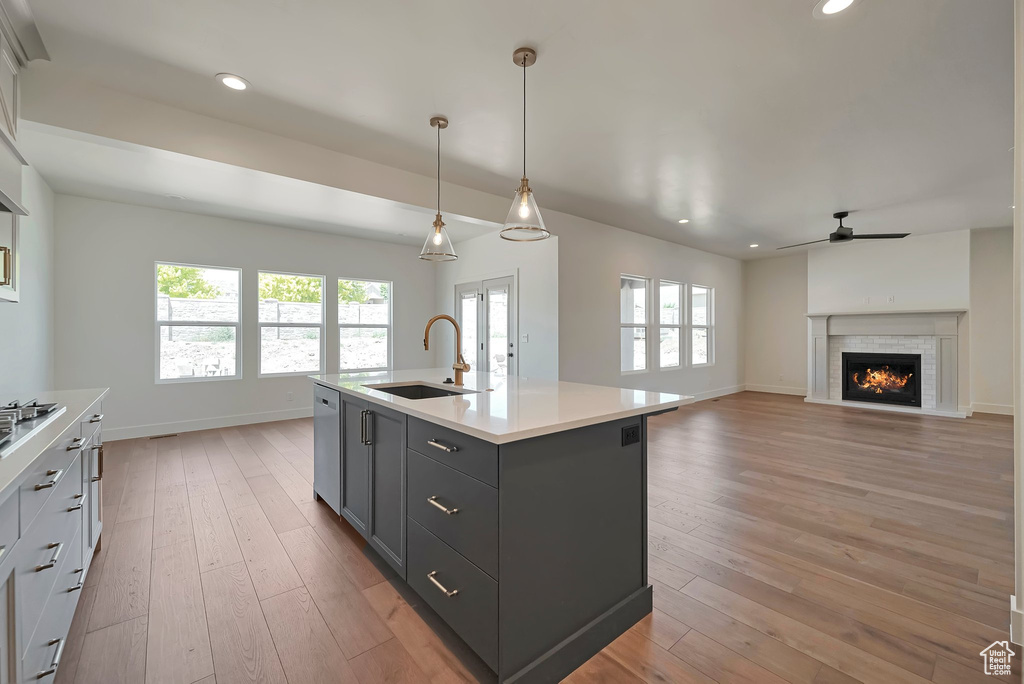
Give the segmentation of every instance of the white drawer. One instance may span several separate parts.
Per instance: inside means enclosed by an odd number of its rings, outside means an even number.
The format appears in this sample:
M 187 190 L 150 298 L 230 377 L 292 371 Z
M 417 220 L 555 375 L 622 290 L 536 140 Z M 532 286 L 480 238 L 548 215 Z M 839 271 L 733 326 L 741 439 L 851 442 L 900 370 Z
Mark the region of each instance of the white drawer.
M 39 616 L 38 626 L 27 640 L 22 665 L 22 682 L 52 682 L 60 660 L 81 591 L 74 588 L 80 586 L 81 573 L 78 560 L 81 556 L 81 531 L 72 538 L 65 561 L 61 567 L 55 584 Z
M 24 633 L 31 634 L 35 628 L 45 604 L 66 560 L 70 560 L 73 568 L 81 567 L 82 555 L 80 546 L 77 551 L 71 547 L 81 527 L 82 511 L 78 507 L 82 502 L 82 490 L 81 457 L 76 457 L 31 526 L 23 536 L 18 546 L 17 586 L 20 597 Z

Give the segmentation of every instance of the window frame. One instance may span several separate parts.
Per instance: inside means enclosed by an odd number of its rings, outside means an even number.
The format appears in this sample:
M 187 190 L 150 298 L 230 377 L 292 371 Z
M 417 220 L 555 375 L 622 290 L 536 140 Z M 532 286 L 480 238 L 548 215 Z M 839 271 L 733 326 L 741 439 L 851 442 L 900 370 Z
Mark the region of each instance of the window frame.
M 257 269 L 256 292 L 257 352 L 257 378 L 293 377 L 324 374 L 326 366 L 326 302 L 327 298 L 326 285 L 327 278 L 325 275 L 300 273 L 263 269 Z M 260 274 L 279 275 L 309 278 L 319 278 L 322 284 L 321 291 L 321 320 L 319 325 L 308 323 L 291 323 L 269 322 L 265 323 L 259 320 L 259 305 L 261 301 L 259 294 Z M 262 331 L 265 327 L 274 328 L 319 328 L 320 332 L 319 340 L 320 344 L 319 366 L 317 370 L 312 370 L 272 373 L 264 373 L 262 369 Z
M 684 282 L 659 278 L 657 282 L 658 294 L 657 310 L 659 314 L 657 323 L 658 333 L 658 356 L 658 371 L 676 371 L 686 367 L 683 361 L 689 350 L 684 333 L 687 327 L 686 323 L 689 319 L 689 308 L 687 304 L 687 286 Z M 662 324 L 660 314 L 662 309 L 661 288 L 665 285 L 672 285 L 678 288 L 680 308 L 679 324 Z M 672 366 L 661 366 L 661 331 L 666 328 L 678 330 L 679 336 L 679 363 Z
M 339 276 L 335 283 L 336 287 L 341 281 L 353 281 L 367 283 L 387 284 L 388 288 L 388 325 L 374 324 L 349 324 L 341 323 L 339 315 L 338 326 L 339 333 L 338 344 L 339 355 L 338 360 L 338 374 L 344 374 L 385 371 L 392 371 L 394 367 L 394 358 L 393 354 L 394 340 L 393 332 L 394 320 L 394 282 L 389 280 L 380 280 Z M 368 329 L 387 328 L 387 363 L 386 367 L 350 369 L 342 369 L 341 364 L 341 331 L 346 328 L 355 329 Z M 339 314 L 341 305 L 339 296 L 338 303 Z
M 155 384 L 178 384 L 182 383 L 239 380 L 243 378 L 242 350 L 242 280 L 243 270 L 238 267 L 207 265 L 159 260 L 154 262 L 153 280 L 154 288 L 154 306 Z M 235 271 L 238 276 L 238 314 L 236 322 L 222 321 L 159 321 L 159 269 L 161 265 L 181 267 Z M 228 376 L 201 376 L 170 378 L 161 378 L 160 373 L 160 329 L 165 326 L 182 327 L 233 327 L 235 331 L 235 374 Z
M 696 368 L 702 368 L 715 365 L 715 287 L 694 283 L 689 286 L 687 329 L 688 328 L 687 346 L 688 354 L 687 359 L 689 367 Z M 707 302 L 706 306 L 707 316 L 707 324 L 693 324 L 693 288 L 699 288 L 707 291 Z M 693 330 L 707 330 L 707 363 L 693 363 Z
M 619 290 L 619 341 L 620 375 L 635 375 L 652 372 L 651 354 L 651 320 L 652 286 L 654 278 L 626 273 L 620 273 Z M 623 323 L 621 295 L 622 285 L 622 280 L 627 279 L 640 280 L 645 282 L 645 320 L 644 324 L 630 323 Z M 622 370 L 622 331 L 626 328 L 643 328 L 645 333 L 645 351 L 646 367 L 641 369 Z

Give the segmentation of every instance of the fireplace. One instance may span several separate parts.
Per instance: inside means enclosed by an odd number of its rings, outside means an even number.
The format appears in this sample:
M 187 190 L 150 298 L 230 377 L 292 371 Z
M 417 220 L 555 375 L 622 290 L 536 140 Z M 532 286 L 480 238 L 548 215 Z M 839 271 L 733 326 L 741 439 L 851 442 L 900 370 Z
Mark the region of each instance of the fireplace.
M 922 407 L 921 379 L 921 354 L 869 353 L 859 353 L 842 352 L 842 400 L 848 400 L 890 404 L 900 406 Z

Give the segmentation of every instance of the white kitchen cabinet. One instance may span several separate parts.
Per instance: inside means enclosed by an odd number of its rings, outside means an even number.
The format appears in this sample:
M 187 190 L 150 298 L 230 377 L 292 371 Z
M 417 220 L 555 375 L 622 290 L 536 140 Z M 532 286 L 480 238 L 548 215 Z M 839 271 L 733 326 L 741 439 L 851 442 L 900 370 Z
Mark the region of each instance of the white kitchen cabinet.
M 18 302 L 20 298 L 19 257 L 18 245 L 19 237 L 19 217 L 13 213 L 0 211 L 0 301 Z

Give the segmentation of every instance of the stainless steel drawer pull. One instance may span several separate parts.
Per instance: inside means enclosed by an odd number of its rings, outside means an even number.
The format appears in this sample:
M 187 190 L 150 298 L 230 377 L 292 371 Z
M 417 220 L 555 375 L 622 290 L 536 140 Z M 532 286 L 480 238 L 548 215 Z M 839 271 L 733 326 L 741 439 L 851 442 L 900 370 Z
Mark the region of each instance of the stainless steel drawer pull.
M 54 487 L 60 478 L 64 471 L 60 469 L 58 470 L 48 470 L 46 475 L 53 477 L 50 481 L 43 483 L 34 485 L 35 491 L 38 491 Z
M 459 447 L 445 445 L 435 440 L 428 440 L 427 444 L 444 451 L 450 453 L 457 452 Z
M 85 503 L 88 498 L 83 495 L 75 495 L 75 499 L 80 499 L 80 502 L 67 508 L 67 512 L 72 512 L 82 510 Z
M 6 552 L 6 545 L 0 545 L 0 557 L 2 557 Z
M 68 594 L 69 593 L 83 589 L 84 584 L 84 577 L 80 578 L 77 584 L 67 589 Z M 76 568 L 74 572 L 75 574 L 79 574 L 83 573 L 83 568 Z
M 436 578 L 437 571 L 432 571 L 427 574 L 427 578 L 442 592 L 449 598 L 456 596 L 458 593 L 458 589 L 449 590 L 444 587 Z
M 81 444 L 84 440 L 81 438 L 77 438 L 73 438 L 72 443 L 66 447 L 66 451 L 73 451 L 77 450 L 81 448 Z
M 439 502 L 437 500 L 437 495 L 428 498 L 427 501 L 428 503 L 449 515 L 453 515 L 459 512 L 459 508 L 453 508 L 449 509 Z
M 49 646 L 57 645 L 53 659 L 48 669 L 38 672 L 36 676 L 37 679 L 42 679 L 54 674 L 57 670 L 65 644 L 65 639 L 61 638 L 51 640 L 46 644 Z
M 94 416 L 88 421 L 91 423 L 95 423 L 100 422 L 104 419 L 104 414 L 94 414 Z
M 99 482 L 103 479 L 102 478 L 101 476 L 95 476 L 90 478 L 90 482 Z
M 56 565 L 63 547 L 63 542 L 49 543 L 46 548 L 50 549 L 54 549 L 54 553 L 48 563 L 41 565 L 37 565 L 34 570 L 37 572 L 52 568 Z

